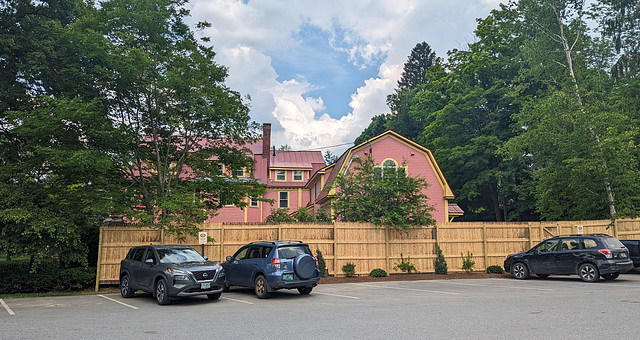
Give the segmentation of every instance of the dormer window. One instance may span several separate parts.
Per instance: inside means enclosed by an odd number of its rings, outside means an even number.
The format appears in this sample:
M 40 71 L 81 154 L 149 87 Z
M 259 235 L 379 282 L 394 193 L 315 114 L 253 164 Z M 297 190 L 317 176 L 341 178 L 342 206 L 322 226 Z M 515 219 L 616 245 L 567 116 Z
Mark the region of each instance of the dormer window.
M 285 181 L 286 179 L 285 174 L 285 170 L 277 170 L 276 173 L 276 180 L 279 181 Z
M 293 179 L 295 181 L 302 181 L 303 179 L 302 170 L 294 170 Z

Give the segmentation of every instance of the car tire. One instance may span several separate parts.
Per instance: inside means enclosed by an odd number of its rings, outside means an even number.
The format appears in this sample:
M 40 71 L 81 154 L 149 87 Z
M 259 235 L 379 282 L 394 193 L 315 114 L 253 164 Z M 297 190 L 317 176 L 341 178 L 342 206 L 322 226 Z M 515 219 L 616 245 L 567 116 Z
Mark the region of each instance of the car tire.
M 302 254 L 297 256 L 294 260 L 294 271 L 299 278 L 305 280 L 311 278 L 315 274 L 316 270 L 316 261 L 311 255 L 307 254 Z
M 517 262 L 512 265 L 511 272 L 513 276 L 517 279 L 521 279 L 521 280 L 529 278 L 529 270 L 527 266 L 523 263 L 521 262 Z
M 160 279 L 156 284 L 155 290 L 155 294 L 156 300 L 159 305 L 166 305 L 170 303 L 170 299 L 169 297 L 167 285 L 165 279 Z
M 255 286 L 254 284 L 255 292 L 256 296 L 260 299 L 264 299 L 269 298 L 270 294 L 268 290 L 268 285 L 266 280 L 264 276 L 263 275 L 259 275 L 255 280 Z
M 594 264 L 590 263 L 583 263 L 579 268 L 578 273 L 581 279 L 585 282 L 594 282 L 598 280 L 600 275 L 599 276 L 599 271 L 598 269 Z
M 208 299 L 211 300 L 218 300 L 220 297 L 222 293 L 220 291 L 219 293 L 209 294 L 207 294 Z
M 134 296 L 135 292 L 131 287 L 129 279 L 129 275 L 125 274 L 120 280 L 120 284 L 121 296 L 124 298 L 130 298 Z
M 545 279 L 549 277 L 549 274 L 536 274 L 536 276 L 542 279 Z
M 619 277 L 620 272 L 619 274 L 618 272 L 617 273 L 603 274 L 602 276 L 604 279 L 609 281 L 614 280 Z
M 306 295 L 310 294 L 313 289 L 313 287 L 299 287 L 298 290 L 301 295 Z

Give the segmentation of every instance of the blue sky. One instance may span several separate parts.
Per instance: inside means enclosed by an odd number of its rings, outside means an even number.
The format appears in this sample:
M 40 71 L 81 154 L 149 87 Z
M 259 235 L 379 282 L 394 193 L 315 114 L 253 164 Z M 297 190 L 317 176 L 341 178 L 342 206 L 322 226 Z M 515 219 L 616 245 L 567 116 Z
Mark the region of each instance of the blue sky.
M 227 84 L 230 88 L 250 97 L 251 117 L 257 123 L 272 123 L 272 144 L 277 146 L 287 144 L 295 150 L 328 150 L 340 155 L 369 124 L 373 116 L 388 112 L 386 96 L 394 90 L 408 56 L 415 45 L 423 41 L 428 42 L 439 57 L 446 57 L 446 52 L 454 48 L 463 49 L 472 41 L 477 18 L 483 18 L 500 5 L 500 0 L 349 0 L 299 1 L 282 0 L 191 0 L 187 6 L 191 11 L 191 23 L 207 21 L 213 25 L 200 34 L 210 37 L 217 55 L 215 60 L 229 69 Z

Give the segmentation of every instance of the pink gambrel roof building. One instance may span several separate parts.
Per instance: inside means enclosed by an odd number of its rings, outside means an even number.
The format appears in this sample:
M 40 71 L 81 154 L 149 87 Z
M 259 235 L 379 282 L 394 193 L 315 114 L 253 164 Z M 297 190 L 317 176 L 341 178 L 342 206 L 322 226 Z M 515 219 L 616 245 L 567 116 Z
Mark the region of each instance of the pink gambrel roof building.
M 437 222 L 448 222 L 465 213 L 457 205 L 449 202 L 454 196 L 431 151 L 393 131 L 389 130 L 365 142 L 350 148 L 334 164 L 326 165 L 321 151 L 280 151 L 270 148 L 271 124 L 265 123 L 263 127 L 263 138 L 249 146 L 255 162 L 255 170 L 251 173 L 243 171 L 244 178 L 251 176 L 265 184 L 267 191 L 264 198 L 273 200 L 273 204 L 258 201 L 253 198 L 247 198 L 247 207 L 243 209 L 232 206 L 225 206 L 219 210 L 217 215 L 208 221 L 215 222 L 254 223 L 264 222 L 273 209 L 282 208 L 292 213 L 304 206 L 312 213 L 324 211 L 327 215 L 331 214 L 330 205 L 336 189 L 330 189 L 330 183 L 338 173 L 343 173 L 354 166 L 353 160 L 358 157 L 365 157 L 370 153 L 378 166 L 401 166 L 406 160 L 406 170 L 411 177 L 422 176 L 430 184 L 426 191 L 430 203 L 437 209 L 431 213 Z

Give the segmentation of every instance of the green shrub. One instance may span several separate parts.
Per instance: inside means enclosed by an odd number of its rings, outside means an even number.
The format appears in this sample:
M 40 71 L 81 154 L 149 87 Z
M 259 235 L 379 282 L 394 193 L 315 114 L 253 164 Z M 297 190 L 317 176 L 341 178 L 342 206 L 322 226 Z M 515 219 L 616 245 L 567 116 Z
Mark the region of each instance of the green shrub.
M 496 265 L 492 265 L 488 267 L 487 266 L 486 271 L 487 273 L 491 273 L 502 274 L 504 273 L 504 269 L 500 266 Z
M 385 277 L 388 275 L 386 271 L 380 268 L 375 268 L 377 269 L 373 269 L 370 273 L 369 276 L 374 277 Z
M 447 264 L 445 258 L 441 249 L 437 243 L 436 246 L 436 258 L 434 262 L 435 272 L 435 274 L 446 275 L 448 272 Z
M 325 260 L 324 260 L 322 252 L 321 252 L 318 247 L 316 250 L 316 258 L 318 262 L 318 268 L 322 277 L 328 275 L 327 271 L 326 264 Z
M 401 270 L 402 272 L 411 273 L 412 271 L 415 272 L 417 271 L 414 265 L 410 262 L 410 258 L 405 259 L 404 260 L 403 255 L 401 252 L 401 261 L 394 266 L 394 269 Z
M 463 263 L 461 269 L 466 271 L 467 272 L 472 272 L 475 264 L 475 261 L 473 261 L 473 254 L 469 252 L 468 250 L 466 255 L 465 256 L 462 252 L 461 254 Z
M 347 262 L 346 264 L 342 266 L 342 270 L 344 274 L 346 277 L 350 277 L 355 276 L 355 264 L 351 263 L 352 262 Z
M 70 268 L 68 269 L 64 269 L 59 272 L 58 279 L 58 290 L 67 291 L 83 290 L 95 286 L 96 268 Z

